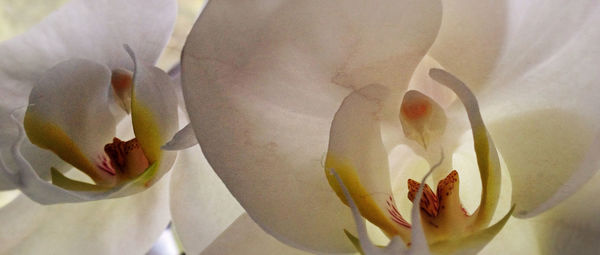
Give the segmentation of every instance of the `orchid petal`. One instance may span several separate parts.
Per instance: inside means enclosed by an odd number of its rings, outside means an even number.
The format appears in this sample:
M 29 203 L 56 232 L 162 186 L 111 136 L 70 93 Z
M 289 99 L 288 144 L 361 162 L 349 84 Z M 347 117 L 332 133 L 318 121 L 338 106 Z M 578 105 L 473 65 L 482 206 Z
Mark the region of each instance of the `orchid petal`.
M 555 192 L 553 196 L 525 215 L 519 215 L 526 218 L 535 216 L 555 206 L 572 195 L 591 179 L 596 172 L 594 169 L 600 169 L 599 161 L 596 159 L 600 153 L 600 134 L 593 141 L 591 146 L 586 153 L 577 171 Z
M 517 204 L 515 216 L 520 217 L 532 216 L 529 212 L 538 208 L 549 199 L 569 180 L 575 178 L 574 174 L 592 175 L 599 167 L 591 167 L 583 171 L 578 171 L 600 128 L 599 102 L 600 88 L 597 84 L 600 76 L 596 69 L 600 59 L 598 41 L 600 37 L 597 25 L 600 20 L 600 10 L 595 2 L 584 1 L 581 5 L 568 4 L 559 8 L 550 9 L 551 3 L 536 11 L 537 5 L 531 6 L 531 11 L 556 14 L 552 19 L 557 24 L 562 24 L 561 17 L 569 17 L 576 14 L 578 19 L 565 19 L 565 24 L 554 28 L 545 28 L 548 24 L 541 24 L 533 17 L 524 20 L 525 24 L 535 23 L 525 31 L 517 30 L 523 33 L 535 28 L 557 34 L 557 40 L 544 41 L 528 50 L 520 48 L 520 56 L 511 46 L 507 50 L 505 62 L 496 74 L 497 80 L 495 86 L 483 92 L 479 98 L 482 104 L 484 116 L 489 116 L 490 130 L 496 141 L 510 172 L 513 186 L 513 202 Z M 595 158 L 596 162 L 585 163 L 591 165 L 600 163 L 600 158 Z M 533 39 L 528 35 L 522 34 L 524 38 Z M 534 66 L 528 65 L 529 61 L 537 64 Z M 532 185 L 531 180 L 535 180 L 536 185 Z
M 244 212 L 242 208 L 217 176 L 201 153 L 199 145 L 179 152 L 178 157 L 171 175 L 170 194 L 171 200 L 170 204 L 174 227 L 186 252 L 190 254 L 198 254 L 210 244 L 239 216 Z M 261 233 L 265 233 L 259 229 Z
M 440 6 L 438 1 L 382 1 L 378 3 L 354 1 L 299 1 L 244 2 L 217 0 L 209 2 L 188 38 L 182 60 L 182 76 L 185 101 L 197 138 L 213 168 L 252 218 L 268 232 L 289 245 L 325 252 L 345 252 L 353 249 L 342 230 L 352 227 L 351 215 L 331 190 L 323 174 L 321 164 L 326 148 L 331 120 L 341 101 L 348 93 L 348 88 L 359 88 L 372 83 L 378 83 L 401 90 L 406 88 L 412 72 L 434 40 L 440 21 Z
M 248 215 L 244 213 L 240 216 L 213 242 L 203 251 L 199 254 L 204 255 L 237 254 L 258 255 L 277 255 L 281 254 L 292 255 L 305 255 L 312 254 L 288 246 L 278 241 L 274 238 L 263 231 Z
M 25 119 L 30 139 L 41 147 L 51 149 L 64 159 L 86 173 L 101 185 L 95 187 L 73 180 L 69 180 L 57 171 L 53 173 L 58 185 L 62 185 L 63 189 L 46 182 L 37 175 L 30 164 L 22 157 L 19 149 L 22 139 L 16 142 L 13 155 L 18 164 L 16 172 L 7 168 L 4 162 L 1 166 L 13 183 L 18 183 L 21 190 L 32 199 L 40 203 L 47 204 L 66 202 L 77 202 L 125 196 L 147 189 L 171 168 L 176 156 L 175 152 L 161 152 L 160 147 L 177 130 L 177 103 L 169 77 L 157 68 L 138 65 L 130 48 L 126 47 L 135 63 L 135 71 L 133 79 L 132 106 L 132 122 L 144 156 L 152 164 L 142 172 L 110 179 L 111 174 L 99 166 L 107 157 L 100 148 L 114 135 L 116 123 L 108 108 L 107 91 L 110 87 L 108 79 L 109 71 L 101 65 L 85 60 L 69 60 L 49 71 L 44 81 L 59 87 L 59 90 L 49 85 L 36 87 L 32 93 L 28 110 Z M 86 87 L 89 94 L 80 98 L 70 91 L 81 90 L 81 82 L 86 79 L 94 85 Z M 71 108 L 61 105 L 57 110 L 53 103 L 65 98 L 71 100 L 69 103 L 81 106 Z M 93 129 L 87 125 L 104 129 L 97 132 L 89 132 Z M 126 178 L 124 183 L 117 183 L 118 178 Z M 70 69 L 70 75 L 59 75 Z M 64 108 L 74 112 L 60 110 Z M 94 80 L 93 75 L 99 77 Z
M 77 254 L 83 251 L 87 254 L 142 254 L 148 251 L 167 225 L 170 218 L 168 208 L 168 179 L 155 185 L 146 192 L 134 195 L 129 197 L 78 204 L 64 204 L 48 206 L 39 205 L 22 194 L 13 201 L 0 209 L 0 218 L 5 219 L 11 219 L 4 222 L 4 226 L 0 231 L 0 253 L 5 254 Z
M 382 142 L 380 122 L 391 91 L 382 85 L 370 85 L 352 93 L 344 100 L 332 121 L 329 146 L 325 163 L 325 171 L 330 184 L 342 201 L 348 203 L 334 176 L 329 172 L 331 168 L 340 175 L 362 215 L 371 222 L 379 227 L 389 236 L 399 235 L 408 242 L 409 238 L 409 224 L 400 216 L 394 217 L 391 212 L 395 202 L 392 196 L 389 174 L 387 152 Z
M 507 43 L 507 18 L 510 14 L 509 9 L 510 1 L 486 0 L 458 0 L 444 2 L 442 25 L 435 42 L 428 54 L 432 57 L 448 71 L 461 78 L 473 91 L 485 86 L 502 52 L 502 47 Z
M 161 146 L 167 142 L 175 133 L 178 130 L 177 99 L 174 86 L 169 76 L 163 71 L 155 67 L 142 64 L 139 63 L 133 51 L 126 45 L 126 49 L 135 64 L 135 69 L 133 80 L 134 86 L 131 98 L 132 121 L 133 129 L 143 151 L 149 162 L 158 164 L 155 176 L 148 176 L 149 179 L 144 181 L 144 186 L 150 186 L 169 170 L 174 163 L 177 152 L 170 152 L 161 150 Z
M 482 190 L 480 206 L 474 214 L 475 220 L 473 224 L 475 229 L 477 229 L 488 225 L 497 207 L 499 199 L 501 186 L 501 171 L 498 153 L 494 144 L 486 128 L 481 115 L 477 99 L 471 90 L 460 80 L 451 74 L 441 69 L 430 69 L 430 76 L 435 80 L 454 91 L 464 106 L 467 113 L 472 130 L 474 145 L 482 186 Z
M 181 150 L 189 148 L 198 144 L 193 128 L 190 123 L 184 127 L 184 128 L 177 132 L 171 140 L 161 147 L 164 150 Z
M 537 0 L 531 1 L 510 0 L 500 11 L 505 13 L 503 48 L 500 56 L 496 57 L 495 70 L 488 76 L 492 82 L 491 87 L 497 86 L 502 87 L 515 82 L 525 76 L 539 72 L 535 69 L 549 62 L 557 62 L 556 56 L 574 50 L 585 50 L 584 54 L 567 53 L 573 58 L 588 57 L 598 60 L 596 56 L 587 55 L 598 47 L 593 43 L 597 40 L 589 37 L 589 31 L 594 31 L 594 35 L 598 33 L 595 25 L 598 21 L 599 13 L 597 2 L 593 0 L 584 0 L 576 2 L 570 2 Z M 558 60 L 569 70 L 575 70 L 571 64 Z M 520 91 L 525 91 L 522 83 L 517 85 Z M 578 47 L 573 44 L 590 44 L 586 47 Z
M 73 59 L 61 63 L 51 69 L 42 76 L 38 85 L 32 90 L 24 122 L 24 126 L 30 141 L 34 144 L 42 148 L 51 150 L 68 163 L 84 172 L 100 185 L 114 186 L 117 180 L 112 173 L 103 170 L 99 167 L 107 159 L 104 152 L 104 144 L 109 143 L 115 135 L 117 123 L 109 109 L 110 70 L 103 65 L 87 60 Z
M 535 217 L 526 219 L 532 223 L 534 230 L 534 237 L 539 244 L 540 253 L 552 255 L 567 254 L 596 254 L 600 249 L 600 243 L 598 242 L 600 225 L 598 218 L 598 213 L 600 210 L 600 203 L 597 198 L 600 191 L 600 173 L 596 172 L 585 185 L 584 185 L 574 194 L 554 207 Z
M 127 42 L 138 54 L 144 62 L 155 63 L 167 41 L 174 25 L 176 10 L 176 2 L 168 0 L 135 0 L 126 2 L 113 0 L 101 1 L 76 0 L 66 4 L 24 34 L 0 43 L 0 77 L 2 84 L 0 91 L 0 137 L 2 141 L 2 154 L 6 153 L 8 146 L 17 135 L 17 130 L 8 117 L 16 108 L 26 106 L 29 92 L 45 71 L 58 63 L 74 58 L 83 58 L 107 65 L 111 69 L 122 68 L 131 69 L 132 65 L 127 55 L 122 53 L 122 45 Z M 25 142 L 23 146 L 23 153 L 36 170 L 43 169 L 42 178 L 50 178 L 48 170 L 52 165 L 62 169 L 64 165 L 58 165 L 61 159 L 47 151 Z M 0 189 L 14 188 L 14 184 L 8 184 L 0 178 Z M 8 166 L 13 167 L 18 163 L 9 161 Z

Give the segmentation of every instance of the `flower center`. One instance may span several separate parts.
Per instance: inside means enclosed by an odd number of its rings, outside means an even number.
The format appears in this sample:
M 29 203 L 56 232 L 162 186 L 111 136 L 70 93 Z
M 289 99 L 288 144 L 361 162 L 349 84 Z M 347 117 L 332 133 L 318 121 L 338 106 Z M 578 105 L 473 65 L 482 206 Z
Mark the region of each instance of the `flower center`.
M 149 162 L 138 142 L 137 137 L 125 142 L 115 137 L 113 138 L 113 142 L 105 145 L 104 150 L 110 159 L 109 165 L 104 163 L 98 167 L 114 176 L 118 172 L 128 177 L 135 177 L 143 172 L 149 166 Z

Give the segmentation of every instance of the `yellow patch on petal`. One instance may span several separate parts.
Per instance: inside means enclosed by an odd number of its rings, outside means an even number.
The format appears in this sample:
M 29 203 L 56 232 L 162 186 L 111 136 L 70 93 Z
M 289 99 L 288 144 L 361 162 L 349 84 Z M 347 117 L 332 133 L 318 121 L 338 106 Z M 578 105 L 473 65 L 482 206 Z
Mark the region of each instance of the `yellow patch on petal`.
M 362 216 L 380 228 L 387 236 L 394 236 L 398 235 L 406 241 L 410 240 L 410 228 L 401 228 L 389 218 L 373 199 L 361 183 L 357 174 L 353 167 L 348 163 L 335 157 L 328 153 L 325 165 L 325 170 L 328 181 L 330 185 L 344 204 L 348 205 L 342 190 L 337 181 L 334 175 L 330 173 L 329 169 L 333 169 L 337 172 L 356 204 Z
M 156 162 L 160 157 L 162 152 L 160 148 L 164 142 L 162 138 L 161 133 L 158 127 L 158 123 L 155 118 L 152 112 L 149 108 L 144 106 L 137 100 L 133 96 L 132 101 L 132 122 L 135 135 L 150 164 Z
M 80 149 L 66 133 L 58 126 L 50 122 L 45 121 L 34 113 L 27 111 L 24 120 L 24 128 L 30 141 L 41 148 L 51 150 L 62 159 L 73 166 L 82 171 L 92 178 L 98 185 L 105 186 L 112 186 L 112 180 L 106 178 L 101 175 L 93 163 L 89 161 Z

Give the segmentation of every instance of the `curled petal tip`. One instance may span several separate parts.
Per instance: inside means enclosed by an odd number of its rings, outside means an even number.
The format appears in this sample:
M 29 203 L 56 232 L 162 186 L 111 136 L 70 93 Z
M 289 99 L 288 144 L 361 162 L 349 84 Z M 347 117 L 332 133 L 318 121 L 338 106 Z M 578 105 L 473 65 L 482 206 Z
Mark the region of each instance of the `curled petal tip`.
M 174 151 L 179 150 L 183 150 L 194 146 L 198 144 L 196 137 L 191 124 L 189 124 L 175 134 L 171 140 L 164 144 L 161 148 L 163 150 Z

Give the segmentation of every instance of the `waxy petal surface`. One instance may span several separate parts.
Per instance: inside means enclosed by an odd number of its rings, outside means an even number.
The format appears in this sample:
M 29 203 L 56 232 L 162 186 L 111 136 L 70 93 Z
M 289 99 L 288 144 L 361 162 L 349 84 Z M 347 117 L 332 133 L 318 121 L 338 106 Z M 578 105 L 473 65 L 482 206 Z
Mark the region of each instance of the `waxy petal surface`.
M 234 1 L 210 1 L 187 40 L 182 63 L 184 96 L 194 130 L 208 160 L 228 188 L 255 221 L 269 233 L 288 244 L 298 247 L 325 252 L 352 251 L 352 247 L 342 230 L 353 225 L 350 213 L 330 189 L 322 170 L 322 159 L 325 154 L 331 120 L 341 101 L 349 92 L 348 88 L 356 89 L 376 82 L 400 90 L 406 88 L 410 75 L 433 41 L 439 27 L 441 11 L 438 1 L 381 1 L 368 3 L 357 1 L 252 1 L 241 3 Z
M 194 147 L 178 152 L 178 158 L 171 173 L 170 196 L 170 206 L 173 219 L 173 225 L 185 251 L 189 254 L 198 254 L 206 248 L 222 234 L 244 211 L 212 169 L 201 153 L 199 146 Z M 268 235 L 255 224 L 253 228 L 258 229 L 262 235 Z M 243 248 L 246 243 L 240 244 L 235 243 L 236 247 Z M 226 235 L 236 236 L 235 232 Z M 233 246 L 233 242 L 228 245 Z
M 83 250 L 87 254 L 142 254 L 148 251 L 167 225 L 170 219 L 168 208 L 168 177 L 162 182 L 157 184 L 146 192 L 123 198 L 91 202 L 80 204 L 66 204 L 46 206 L 37 204 L 22 194 L 12 202 L 0 209 L 0 218 L 5 219 L 11 219 L 4 222 L 5 227 L 0 230 L 0 254 L 80 254 Z
M 71 58 L 83 58 L 107 65 L 109 69 L 122 68 L 132 69 L 133 65 L 122 49 L 122 44 L 129 44 L 136 52 L 142 61 L 154 64 L 166 44 L 174 24 L 176 12 L 176 2 L 168 0 L 137 0 L 124 2 L 111 0 L 97 1 L 76 0 L 66 4 L 25 33 L 0 44 L 0 79 L 2 83 L 0 90 L 0 136 L 2 154 L 7 153 L 10 145 L 17 135 L 17 128 L 10 120 L 10 113 L 19 108 L 27 106 L 29 92 L 45 71 L 55 65 Z M 49 179 L 49 167 L 61 162 L 59 158 L 26 142 L 22 152 L 36 170 L 43 169 L 41 176 Z M 16 187 L 0 177 L 0 189 L 11 189 Z M 8 162 L 9 166 L 14 166 L 14 162 Z

